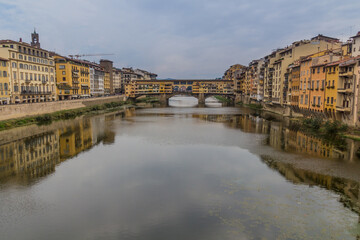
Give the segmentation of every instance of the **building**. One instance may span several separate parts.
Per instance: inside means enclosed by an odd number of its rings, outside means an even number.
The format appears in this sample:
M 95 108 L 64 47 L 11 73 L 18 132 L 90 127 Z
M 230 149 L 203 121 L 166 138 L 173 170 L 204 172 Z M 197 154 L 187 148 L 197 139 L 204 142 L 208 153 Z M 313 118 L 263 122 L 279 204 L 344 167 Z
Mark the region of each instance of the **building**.
M 235 64 L 231 66 L 230 67 L 229 69 L 225 71 L 223 78 L 225 80 L 230 80 L 234 81 L 235 79 L 235 72 L 244 68 L 246 66 L 244 66 L 240 64 Z
M 360 57 L 347 59 L 339 63 L 339 74 L 337 94 L 336 103 L 336 108 L 337 116 L 345 123 L 350 125 L 354 125 L 358 122 L 359 100 L 358 93 L 359 95 L 359 76 L 358 72 L 359 68 L 359 61 Z
M 355 57 L 360 56 L 360 31 L 359 31 L 356 36 L 351 37 L 352 39 L 352 46 L 351 44 L 352 49 L 351 53 L 352 57 Z
M 99 97 L 100 96 L 104 96 L 104 81 L 105 73 L 103 69 L 98 65 L 90 65 L 90 95 L 93 96 Z
M 40 48 L 39 36 L 35 31 L 32 35 L 32 43 L 30 44 L 23 42 L 21 38 L 19 41 L 7 40 L 0 40 L 0 57 L 8 60 L 9 66 L 10 86 L 9 84 L 10 96 L 10 103 L 27 103 L 51 101 L 56 101 L 55 67 L 54 60 L 50 55 L 49 51 Z
M 122 93 L 123 91 L 122 81 L 123 75 L 121 69 L 115 68 L 113 68 L 113 81 L 114 89 L 115 93 Z
M 312 59 L 309 55 L 308 57 L 305 57 L 300 60 L 300 93 L 299 97 L 300 99 L 299 104 L 299 108 L 302 109 L 308 109 L 309 107 L 309 101 L 310 85 L 311 77 L 310 79 L 311 74 L 310 67 L 312 63 Z
M 101 59 L 100 61 L 100 65 L 104 70 L 106 72 L 109 74 L 108 79 L 105 80 L 104 87 L 105 85 L 105 93 L 108 94 L 114 94 L 115 92 L 114 84 L 113 67 L 113 62 L 109 60 Z M 107 78 L 107 76 L 105 77 Z M 106 76 L 106 73 L 105 74 Z
M 10 102 L 10 94 L 11 90 L 9 70 L 9 62 L 8 60 L 4 58 L 0 58 L 0 105 L 9 104 Z
M 64 100 L 75 99 L 85 97 L 90 97 L 90 73 L 89 62 L 84 61 L 65 57 L 60 55 L 54 54 L 54 56 L 56 67 L 56 76 L 57 90 L 58 100 Z
M 324 112 L 328 114 L 330 116 L 335 117 L 336 107 L 336 102 L 338 85 L 339 73 L 339 63 L 342 61 L 336 61 L 326 65 L 326 80 L 325 87 L 326 85 L 325 92 L 325 98 L 324 96 L 325 101 Z
M 142 80 L 156 80 L 157 76 L 157 74 L 153 73 L 140 69 L 136 69 L 135 68 L 134 73 L 140 75 Z
M 104 94 L 106 95 L 110 95 L 111 93 L 111 73 L 105 70 L 104 73 Z
M 302 57 L 308 56 L 325 50 L 338 49 L 342 47 L 339 39 L 319 35 L 309 40 L 303 40 L 295 42 L 285 48 L 276 50 L 271 54 L 265 58 L 265 63 L 264 76 L 264 98 L 265 102 L 270 102 L 274 104 L 287 105 L 290 103 L 290 96 L 287 92 L 289 88 L 288 83 L 289 74 L 286 74 L 289 66 Z
M 301 62 L 297 61 L 295 63 L 289 66 L 290 70 L 291 78 L 289 87 L 290 99 L 290 104 L 291 106 L 296 108 L 297 109 L 299 105 L 299 97 L 300 91 L 299 93 L 300 87 L 300 63 Z
M 239 70 L 236 70 L 234 74 L 235 74 L 234 89 L 234 93 L 238 94 L 242 94 L 244 92 L 244 88 L 245 74 L 248 68 L 244 67 Z
M 324 51 L 324 55 L 312 58 L 312 64 L 310 68 L 311 72 L 311 76 L 310 89 L 309 93 L 310 99 L 309 97 L 310 102 L 309 109 L 315 112 L 324 112 L 325 106 L 325 94 L 326 88 L 325 90 L 326 74 L 326 65 L 335 61 L 339 61 L 341 57 L 341 50 L 339 49 L 335 51 Z

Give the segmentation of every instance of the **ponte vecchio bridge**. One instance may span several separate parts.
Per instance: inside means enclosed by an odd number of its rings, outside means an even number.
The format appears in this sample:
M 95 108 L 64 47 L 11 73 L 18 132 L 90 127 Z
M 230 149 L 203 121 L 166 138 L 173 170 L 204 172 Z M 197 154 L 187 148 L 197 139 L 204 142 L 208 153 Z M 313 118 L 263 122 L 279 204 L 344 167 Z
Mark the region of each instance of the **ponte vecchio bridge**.
M 180 80 L 174 79 L 172 80 L 134 80 L 129 83 L 125 85 L 125 93 L 127 97 L 135 99 L 141 96 L 159 96 L 161 101 L 166 101 L 173 96 L 178 95 L 190 95 L 199 99 L 199 103 L 204 103 L 206 98 L 212 96 L 223 96 L 229 98 L 234 98 L 233 81 L 228 80 L 224 80 L 198 79 L 192 79 Z

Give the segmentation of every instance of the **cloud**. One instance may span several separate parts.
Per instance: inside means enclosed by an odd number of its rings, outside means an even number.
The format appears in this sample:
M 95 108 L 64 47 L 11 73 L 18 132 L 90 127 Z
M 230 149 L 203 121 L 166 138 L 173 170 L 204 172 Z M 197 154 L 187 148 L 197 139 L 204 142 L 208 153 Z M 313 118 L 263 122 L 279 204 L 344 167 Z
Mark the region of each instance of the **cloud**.
M 229 65 L 236 63 L 246 64 L 269 53 L 273 49 L 287 45 L 297 40 L 308 38 L 320 33 L 344 39 L 356 33 L 360 28 L 360 17 L 357 12 L 360 7 L 360 2 L 353 0 L 339 4 L 334 0 L 312 1 L 308 0 L 291 2 L 283 0 L 268 1 L 262 0 L 258 1 L 230 0 L 219 1 L 211 0 L 130 0 L 117 1 L 113 0 L 96 1 L 92 0 L 74 0 L 70 1 L 40 0 L 34 1 L 16 0 L 10 1 L 0 0 L 0 13 L 2 20 L 0 24 L 1 38 L 10 38 L 16 40 L 21 36 L 26 41 L 30 40 L 30 33 L 35 26 L 40 34 L 40 40 L 43 47 L 64 54 L 91 53 L 115 53 L 110 58 L 117 67 L 131 66 L 142 68 L 158 73 L 161 78 L 171 77 L 176 78 L 211 78 L 220 77 Z M 98 61 L 100 57 L 88 58 Z

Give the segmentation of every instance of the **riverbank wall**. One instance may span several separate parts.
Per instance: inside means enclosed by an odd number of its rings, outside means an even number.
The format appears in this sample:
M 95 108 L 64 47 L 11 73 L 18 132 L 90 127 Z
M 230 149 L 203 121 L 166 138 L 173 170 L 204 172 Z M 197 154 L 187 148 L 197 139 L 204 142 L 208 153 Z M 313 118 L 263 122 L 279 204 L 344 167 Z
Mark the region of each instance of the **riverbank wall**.
M 0 106 L 0 121 L 12 119 L 28 117 L 51 113 L 65 110 L 69 110 L 98 105 L 113 102 L 127 101 L 127 97 L 124 95 L 118 95 L 116 96 L 105 97 L 84 99 L 72 100 L 68 100 L 52 102 L 33 103 L 10 105 L 6 105 Z

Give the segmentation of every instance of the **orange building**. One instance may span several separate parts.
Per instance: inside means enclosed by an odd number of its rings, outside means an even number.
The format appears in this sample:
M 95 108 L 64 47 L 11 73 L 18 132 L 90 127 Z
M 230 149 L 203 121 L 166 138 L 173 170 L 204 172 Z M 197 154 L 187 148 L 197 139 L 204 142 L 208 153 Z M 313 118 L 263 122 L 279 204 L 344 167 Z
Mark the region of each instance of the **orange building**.
M 299 97 L 300 91 L 299 93 L 300 85 L 300 64 L 301 63 L 297 62 L 290 66 L 291 70 L 290 92 L 291 94 L 291 106 L 299 106 Z
M 310 107 L 309 105 L 310 110 L 317 112 L 323 112 L 324 110 L 324 101 L 325 93 L 324 95 L 325 90 L 324 86 L 325 86 L 326 73 L 325 62 L 323 62 L 316 64 L 313 60 L 313 63 L 310 69 L 311 69 L 311 73 L 310 92 Z
M 311 76 L 311 71 L 312 59 L 309 55 L 308 57 L 305 57 L 300 60 L 300 89 L 299 100 L 300 98 L 299 104 L 299 108 L 302 109 L 308 109 L 309 107 L 310 88 Z

